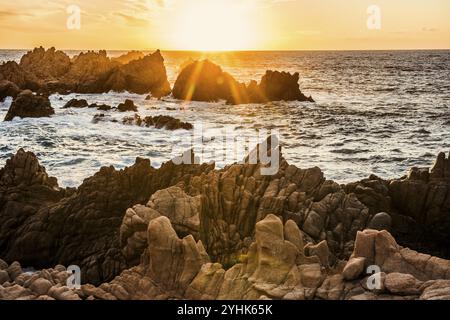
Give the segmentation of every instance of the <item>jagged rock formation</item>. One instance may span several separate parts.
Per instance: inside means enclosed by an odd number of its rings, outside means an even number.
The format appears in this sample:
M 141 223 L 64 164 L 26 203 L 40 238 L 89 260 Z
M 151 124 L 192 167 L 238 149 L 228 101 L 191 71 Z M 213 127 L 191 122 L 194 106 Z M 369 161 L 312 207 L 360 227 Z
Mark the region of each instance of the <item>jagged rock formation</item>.
M 18 64 L 14 61 L 9 61 L 0 65 L 0 80 L 6 80 L 12 82 L 16 85 L 21 89 L 39 90 L 40 86 L 39 81 L 33 74 L 28 73 Z
M 82 268 L 85 281 L 95 284 L 112 278 L 129 265 L 123 256 L 119 241 L 119 229 L 126 209 L 140 203 L 146 203 L 153 193 L 180 182 L 188 181 L 194 176 L 212 169 L 211 165 L 176 165 L 171 162 L 166 163 L 159 169 L 151 168 L 149 160 L 137 159 L 136 164 L 126 169 L 118 171 L 113 168 L 103 168 L 94 176 L 85 180 L 82 185 L 68 196 L 61 198 L 61 191 L 48 200 L 39 198 L 32 200 L 41 194 L 36 189 L 34 197 L 25 197 L 28 189 L 22 190 L 6 184 L 2 188 L 2 206 L 0 210 L 0 225 L 3 229 L 0 241 L 1 257 L 7 261 L 17 261 L 36 268 L 44 268 L 61 263 L 65 265 L 77 264 Z M 21 172 L 22 161 L 12 159 L 2 172 L 2 176 L 8 177 L 8 172 Z M 39 166 L 36 157 L 28 153 L 29 162 L 34 163 L 32 168 Z M 25 183 L 19 174 L 16 178 L 18 186 Z M 23 150 L 15 156 L 21 159 Z M 10 193 L 13 200 L 7 201 Z M 55 181 L 49 178 L 41 178 L 46 180 Z M 28 171 L 30 165 L 26 165 Z M 29 201 L 34 205 L 30 206 Z
M 111 58 L 111 61 L 120 63 L 121 64 L 127 64 L 132 61 L 134 60 L 138 60 L 146 56 L 145 55 L 145 54 L 140 51 L 138 51 L 132 50 L 134 51 L 127 52 L 127 53 L 120 56 L 119 57 Z
M 375 300 L 450 299 L 449 275 L 450 261 L 424 255 L 399 246 L 387 231 L 367 230 L 359 233 L 351 259 L 347 262 L 342 261 L 333 268 L 323 264 L 318 255 L 306 256 L 302 232 L 293 221 L 289 220 L 283 225 L 282 220 L 274 215 L 269 215 L 255 226 L 255 239 L 248 251 L 236 264 L 227 270 L 220 264 L 211 262 L 201 241 L 196 242 L 191 235 L 179 239 L 168 218 L 159 216 L 151 220 L 145 233 L 148 240 L 141 264 L 123 272 L 111 282 L 103 284 L 99 287 L 85 285 L 74 291 L 81 299 L 108 299 L 112 300 L 149 299 L 275 299 L 298 300 L 323 299 L 330 300 Z M 365 268 L 375 263 L 383 272 L 367 274 Z
M 374 176 L 362 181 L 346 185 L 346 191 L 355 193 L 359 200 L 367 206 L 371 212 L 387 212 L 392 218 L 392 231 L 395 237 L 404 245 L 416 248 L 429 253 L 448 258 L 450 257 L 449 245 L 450 219 L 450 160 L 441 152 L 432 168 L 412 168 L 405 178 L 386 181 Z
M 182 122 L 181 120 L 168 116 L 162 116 L 164 115 L 156 116 L 148 116 L 142 119 L 137 113 L 132 117 L 125 117 L 122 122 L 123 124 L 132 125 L 144 126 L 149 127 L 154 127 L 158 129 L 176 130 L 180 129 L 191 130 L 193 129 L 193 124 L 186 122 Z
M 167 77 L 163 58 L 159 50 L 152 54 L 138 58 L 139 54 L 133 53 L 114 59 L 110 59 L 105 51 L 81 53 L 71 60 L 63 51 L 58 51 L 53 48 L 46 50 L 41 47 L 29 52 L 22 57 L 20 64 L 13 62 L 8 62 L 0 66 L 0 80 L 4 79 L 12 82 L 22 89 L 29 89 L 49 94 L 54 92 L 67 93 L 71 92 L 82 93 L 100 93 L 112 91 L 127 91 L 140 94 L 149 93 L 156 97 L 164 96 L 170 94 L 170 87 Z
M 208 60 L 193 62 L 184 67 L 177 79 L 172 92 L 175 98 L 184 100 L 203 101 L 212 101 L 225 100 L 229 103 L 233 104 L 252 103 L 262 103 L 270 101 L 281 101 L 279 100 L 291 101 L 295 100 L 313 102 L 312 98 L 304 96 L 301 92 L 298 84 L 299 76 L 298 72 L 293 75 L 285 72 L 269 71 L 262 77 L 260 84 L 255 81 L 250 82 L 248 86 L 235 80 L 231 75 L 225 72 L 218 66 Z
M 10 121 L 14 119 L 12 118 L 19 117 L 23 118 L 30 117 L 35 118 L 44 117 L 48 117 L 54 114 L 54 110 L 51 106 L 49 99 L 45 96 L 33 94 L 30 90 L 25 90 L 20 92 L 13 101 L 5 117 L 4 121 Z
M 42 47 L 39 47 L 29 52 L 22 57 L 20 62 L 20 66 L 26 73 L 34 75 L 37 78 L 46 81 L 54 81 L 65 75 L 69 70 L 71 66 L 71 60 L 64 52 L 57 50 L 53 47 L 47 50 Z
M 76 190 L 58 189 L 55 181 L 47 176 L 33 155 L 20 151 L 0 173 L 0 232 L 0 256 L 9 263 L 20 261 L 23 265 L 46 268 L 59 264 L 80 266 L 84 285 L 78 290 L 70 290 L 71 298 L 92 299 L 390 299 L 449 299 L 450 261 L 399 246 L 386 228 L 398 233 L 398 215 L 389 194 L 391 184 L 409 182 L 412 176 L 387 183 L 374 177 L 362 182 L 341 186 L 325 179 L 319 168 L 303 170 L 289 164 L 279 155 L 280 166 L 277 174 L 268 177 L 260 173 L 267 165 L 249 163 L 252 153 L 262 149 L 275 156 L 278 146 L 266 143 L 257 147 L 242 164 L 234 164 L 220 170 L 214 170 L 214 165 L 202 165 L 166 163 L 159 169 L 152 168 L 148 160 L 138 159 L 134 166 L 120 171 L 104 167 L 94 176 L 88 179 Z M 10 283 L 5 287 L 0 284 L 0 294 L 8 298 L 23 290 L 15 279 L 21 274 L 20 265 L 0 266 L 12 270 L 0 273 L 0 278 Z M 448 160 L 440 154 L 427 183 L 438 181 L 439 187 L 448 177 Z M 40 281 L 32 289 L 26 287 L 28 297 L 54 296 L 47 281 Z M 448 193 L 443 202 L 436 202 L 444 220 Z M 48 191 L 32 192 L 37 199 L 18 196 L 31 189 Z M 370 274 L 372 266 L 378 267 L 378 273 Z M 61 293 L 69 290 L 61 285 Z M 388 196 L 381 202 L 383 192 Z

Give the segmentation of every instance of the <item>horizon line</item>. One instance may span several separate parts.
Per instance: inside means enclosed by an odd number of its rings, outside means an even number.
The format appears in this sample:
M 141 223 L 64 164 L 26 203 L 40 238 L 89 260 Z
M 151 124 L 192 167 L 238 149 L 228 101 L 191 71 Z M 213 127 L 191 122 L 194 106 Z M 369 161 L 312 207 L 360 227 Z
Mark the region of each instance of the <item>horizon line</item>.
M 61 49 L 54 46 L 35 46 L 36 47 L 20 48 L 0 48 L 0 50 L 23 51 L 32 50 L 36 48 L 42 47 L 46 49 L 53 47 L 57 50 L 64 51 L 98 51 L 102 50 L 109 51 L 155 51 L 159 50 L 163 52 L 184 52 L 207 53 L 220 53 L 243 52 L 331 52 L 353 52 L 382 51 L 450 51 L 450 47 L 446 48 L 408 48 L 376 49 L 250 49 L 228 50 L 204 50 L 182 49 L 169 49 L 147 48 L 142 49 L 132 48 L 134 49 L 126 48 L 123 49 L 113 48 L 106 49 L 102 48 L 70 48 L 72 49 L 64 48 Z

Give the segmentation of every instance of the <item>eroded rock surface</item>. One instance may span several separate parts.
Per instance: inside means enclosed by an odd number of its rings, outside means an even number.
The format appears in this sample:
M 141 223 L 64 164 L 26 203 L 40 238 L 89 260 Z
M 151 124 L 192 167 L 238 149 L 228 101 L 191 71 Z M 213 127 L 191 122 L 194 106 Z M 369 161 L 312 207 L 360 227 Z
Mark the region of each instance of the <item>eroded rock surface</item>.
M 148 160 L 138 159 L 132 167 L 120 171 L 105 167 L 75 190 L 59 189 L 55 180 L 47 176 L 34 155 L 20 150 L 0 172 L 0 255 L 7 263 L 0 261 L 0 294 L 7 299 L 236 299 L 334 299 L 375 300 L 449 299 L 450 261 L 401 246 L 386 229 L 398 230 L 399 214 L 390 195 L 390 186 L 394 181 L 410 183 L 412 176 L 400 180 L 384 181 L 373 176 L 364 181 L 342 186 L 326 179 L 319 168 L 303 169 L 290 165 L 279 155 L 280 166 L 277 174 L 267 176 L 260 174 L 267 165 L 247 163 L 253 153 L 242 163 L 215 170 L 213 165 L 177 164 L 169 161 L 159 169 L 152 168 Z M 43 270 L 57 264 L 81 266 L 83 284 L 80 289 L 70 289 L 53 278 L 37 276 L 32 284 L 22 280 L 25 276 L 21 264 Z M 446 185 L 448 158 L 440 155 L 426 182 Z M 263 143 L 256 150 L 266 149 L 269 154 L 275 155 L 280 146 Z M 439 205 L 439 209 L 445 211 L 447 207 Z M 427 175 L 421 171 L 420 178 Z

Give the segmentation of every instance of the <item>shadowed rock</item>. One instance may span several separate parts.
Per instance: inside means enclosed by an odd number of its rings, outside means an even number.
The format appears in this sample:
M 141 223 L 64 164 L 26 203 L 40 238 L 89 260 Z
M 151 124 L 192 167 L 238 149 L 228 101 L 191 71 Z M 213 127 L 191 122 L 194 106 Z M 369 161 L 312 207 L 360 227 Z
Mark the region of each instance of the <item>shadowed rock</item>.
M 77 99 L 72 99 L 66 103 L 63 108 L 63 109 L 72 108 L 86 108 L 89 106 L 88 102 L 84 99 L 79 100 Z
M 27 118 L 29 117 L 33 118 L 48 117 L 55 113 L 53 108 L 52 108 L 48 97 L 33 94 L 30 90 L 24 90 L 14 99 L 5 117 L 4 121 L 11 121 L 15 117 Z
M 314 102 L 311 97 L 307 97 L 301 93 L 298 83 L 299 79 L 298 72 L 292 75 L 286 72 L 268 71 L 262 78 L 259 85 L 255 81 L 251 81 L 248 86 L 235 80 L 231 75 L 225 72 L 218 66 L 208 60 L 193 62 L 184 67 L 177 79 L 172 92 L 175 98 L 184 100 L 203 101 L 212 101 L 225 100 L 229 103 L 233 104 L 254 103 L 262 103 L 272 101 L 305 101 Z
M 124 103 L 119 104 L 117 108 L 119 112 L 127 112 L 131 111 L 136 112 L 138 111 L 137 107 L 135 106 L 133 101 L 128 99 L 126 99 Z
M 122 122 L 128 125 L 134 124 L 139 126 L 154 127 L 158 129 L 176 130 L 180 129 L 191 130 L 193 129 L 193 125 L 191 124 L 169 116 L 162 116 L 164 115 L 156 116 L 148 116 L 142 119 L 137 113 L 132 117 L 125 117 Z
M 111 57 L 111 61 L 115 62 L 119 62 L 121 64 L 128 64 L 129 62 L 143 58 L 146 55 L 140 51 L 131 51 L 118 57 L 112 58 Z
M 104 50 L 98 52 L 90 51 L 80 54 L 71 59 L 63 51 L 58 51 L 53 48 L 46 50 L 41 47 L 29 52 L 22 57 L 20 64 L 13 62 L 8 62 L 0 66 L 0 80 L 4 79 L 12 82 L 22 89 L 29 89 L 49 94 L 57 92 L 66 94 L 71 92 L 82 93 L 104 93 L 112 90 L 120 92 L 125 91 L 142 94 L 149 93 L 156 97 L 160 97 L 170 94 L 170 89 L 163 58 L 159 50 L 152 54 L 145 56 L 136 52 L 114 59 L 110 59 Z
M 1 235 L 8 235 L 0 238 L 1 257 L 10 262 L 17 260 L 24 264 L 38 268 L 43 268 L 60 263 L 67 265 L 75 264 L 80 266 L 83 272 L 83 282 L 96 283 L 111 279 L 129 266 L 122 253 L 119 241 L 119 229 L 127 208 L 140 203 L 146 203 L 152 194 L 158 190 L 167 188 L 179 182 L 188 181 L 194 176 L 212 169 L 207 165 L 174 165 L 171 161 L 158 169 L 151 168 L 149 160 L 137 159 L 136 164 L 126 169 L 118 171 L 111 167 L 102 169 L 92 177 L 88 179 L 70 196 L 63 198 L 50 198 L 55 201 L 47 201 L 38 198 L 35 206 L 29 206 L 27 193 L 6 184 L 4 194 L 11 193 L 15 202 L 6 202 L 0 214 L 0 225 L 4 229 Z M 10 172 L 6 168 L 1 171 L 6 178 L 5 172 Z M 37 166 L 37 161 L 34 157 L 34 166 Z M 21 172 L 18 168 L 13 170 Z
M 2 102 L 4 101 L 6 97 L 11 97 L 14 99 L 20 93 L 20 89 L 13 83 L 9 81 L 5 80 L 0 80 L 0 102 Z

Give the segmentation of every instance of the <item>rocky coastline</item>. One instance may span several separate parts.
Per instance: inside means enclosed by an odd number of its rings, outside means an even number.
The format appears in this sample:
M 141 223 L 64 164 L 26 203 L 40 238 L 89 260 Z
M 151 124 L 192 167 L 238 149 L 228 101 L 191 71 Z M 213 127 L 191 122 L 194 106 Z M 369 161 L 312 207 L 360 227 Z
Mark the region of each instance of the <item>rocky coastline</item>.
M 273 176 L 261 176 L 262 164 L 234 164 L 222 169 L 215 169 L 214 164 L 174 164 L 171 160 L 158 169 L 152 167 L 149 160 L 138 158 L 133 166 L 119 171 L 111 167 L 103 168 L 76 189 L 59 188 L 56 178 L 49 177 L 33 153 L 19 150 L 0 171 L 0 258 L 0 299 L 295 299 L 349 299 L 356 300 L 395 299 L 450 299 L 450 266 L 448 246 L 450 195 L 450 159 L 441 153 L 432 168 L 413 168 L 406 177 L 387 181 L 374 177 L 342 186 L 326 179 L 319 168 L 301 169 L 291 165 L 281 156 L 279 172 Z M 68 274 L 63 266 L 78 265 L 82 272 L 82 288 L 70 289 L 65 283 Z M 370 287 L 371 277 L 379 277 L 379 283 L 376 289 Z M 372 265 L 380 269 L 373 275 L 366 273 Z M 30 267 L 40 271 L 24 272 L 21 266 Z

